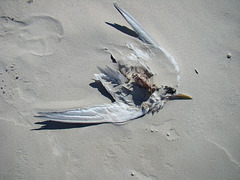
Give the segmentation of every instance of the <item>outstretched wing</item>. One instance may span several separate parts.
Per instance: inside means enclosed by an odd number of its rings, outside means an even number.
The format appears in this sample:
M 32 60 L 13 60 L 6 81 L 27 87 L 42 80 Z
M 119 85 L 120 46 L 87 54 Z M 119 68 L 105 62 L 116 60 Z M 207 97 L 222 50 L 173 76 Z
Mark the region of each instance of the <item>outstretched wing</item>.
M 151 49 L 151 54 L 155 55 L 151 57 L 153 61 L 152 62 L 148 61 L 148 66 L 150 67 L 151 71 L 157 73 L 155 76 L 155 82 L 159 82 L 163 85 L 165 85 L 173 87 L 178 87 L 180 79 L 179 72 L 179 68 L 175 60 L 174 59 L 165 49 L 158 45 L 158 43 L 149 35 L 137 21 L 136 19 L 123 9 L 120 7 L 115 3 L 114 4 L 115 8 L 116 8 L 138 35 L 139 39 L 145 43 L 149 44 L 153 47 L 155 47 Z M 143 51 L 142 51 L 138 49 L 133 46 L 131 46 L 131 48 L 134 52 L 134 56 L 135 56 L 141 59 L 141 55 Z
M 147 113 L 144 109 L 142 110 L 138 108 L 131 106 L 129 106 L 124 103 L 112 103 L 114 104 L 109 104 L 97 106 L 95 106 L 87 108 L 78 108 L 78 109 L 59 112 L 39 112 L 39 116 L 36 117 L 59 122 L 72 123 L 123 123 L 129 120 L 131 120 L 139 117 L 142 116 Z
M 158 47 L 157 43 L 151 38 L 151 37 L 143 28 L 137 21 L 136 19 L 123 9 L 119 7 L 115 2 L 114 5 L 114 6 L 126 20 L 134 30 L 138 36 L 140 40 L 141 40 L 145 43 L 150 44 L 155 47 Z

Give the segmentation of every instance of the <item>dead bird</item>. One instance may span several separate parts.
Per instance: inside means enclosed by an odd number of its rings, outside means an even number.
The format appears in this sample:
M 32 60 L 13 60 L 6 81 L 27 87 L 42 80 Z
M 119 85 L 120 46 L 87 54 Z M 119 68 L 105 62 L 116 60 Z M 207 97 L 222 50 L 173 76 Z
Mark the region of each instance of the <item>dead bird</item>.
M 191 97 L 183 94 L 179 94 L 176 89 L 179 83 L 179 71 L 178 66 L 173 57 L 169 54 L 152 39 L 152 38 L 131 15 L 115 3 L 114 6 L 117 9 L 130 25 L 143 43 L 148 45 L 144 47 L 149 52 L 145 52 L 131 44 L 126 43 L 127 47 L 133 52 L 124 59 L 114 61 L 115 67 L 98 68 L 101 73 L 94 75 L 96 79 L 100 81 L 109 94 L 114 98 L 115 102 L 108 104 L 101 105 L 85 108 L 81 108 L 59 112 L 39 112 L 39 117 L 48 120 L 69 123 L 123 123 L 127 121 L 141 117 L 148 113 L 158 112 L 168 100 L 175 99 L 191 99 Z M 163 67 L 168 67 L 164 70 L 170 75 L 164 77 L 153 71 L 148 65 L 151 61 L 155 61 L 155 59 L 159 59 L 160 63 L 164 61 Z M 161 84 L 157 86 L 159 80 Z M 155 71 L 159 71 L 157 68 Z

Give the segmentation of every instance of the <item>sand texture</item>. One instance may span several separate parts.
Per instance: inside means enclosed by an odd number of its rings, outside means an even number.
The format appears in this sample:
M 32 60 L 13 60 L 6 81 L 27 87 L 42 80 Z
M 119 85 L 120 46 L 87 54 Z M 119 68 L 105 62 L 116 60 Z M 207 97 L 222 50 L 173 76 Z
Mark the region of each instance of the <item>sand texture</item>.
M 68 124 L 46 121 L 34 117 L 40 111 L 55 111 L 111 103 L 111 99 L 105 96 L 105 92 L 93 80 L 95 73 L 99 73 L 97 66 L 104 67 L 111 63 L 111 53 L 116 58 L 121 59 L 121 54 L 127 53 L 126 43 L 140 44 L 133 31 L 131 36 L 117 29 L 132 29 L 113 6 L 114 1 L 66 0 L 56 1 L 40 0 L 24 0 L 20 1 L 8 0 L 0 0 L 0 167 L 0 179 L 21 179 L 25 180 L 60 179 L 66 180 L 91 179 L 137 179 L 142 180 L 195 179 L 240 180 L 240 80 L 240 4 L 238 0 L 225 1 L 221 0 L 203 1 L 178 0 L 166 1 L 147 0 L 117 1 L 118 5 L 132 14 L 160 46 L 173 56 L 178 64 L 180 71 L 180 83 L 178 91 L 190 95 L 192 100 L 177 100 L 168 102 L 163 109 L 153 115 L 150 114 L 122 125 L 104 124 L 96 125 Z M 155 71 L 163 73 L 165 69 L 159 66 L 156 59 Z

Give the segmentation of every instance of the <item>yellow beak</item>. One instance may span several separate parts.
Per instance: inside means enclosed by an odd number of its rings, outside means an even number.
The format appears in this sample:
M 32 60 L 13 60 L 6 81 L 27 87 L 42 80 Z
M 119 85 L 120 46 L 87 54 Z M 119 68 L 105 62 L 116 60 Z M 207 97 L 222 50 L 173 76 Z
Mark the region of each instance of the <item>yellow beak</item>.
M 178 94 L 174 95 L 170 98 L 173 99 L 191 99 L 193 98 L 189 96 L 184 94 Z

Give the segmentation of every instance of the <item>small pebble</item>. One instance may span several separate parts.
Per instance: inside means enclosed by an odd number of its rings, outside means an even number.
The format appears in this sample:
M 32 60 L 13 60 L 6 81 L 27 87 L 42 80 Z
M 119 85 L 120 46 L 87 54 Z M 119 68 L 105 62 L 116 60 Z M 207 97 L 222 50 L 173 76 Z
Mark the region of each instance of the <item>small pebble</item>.
M 131 174 L 131 176 L 134 176 L 135 175 L 132 171 Z
M 7 92 L 3 91 L 2 93 L 5 94 Z
M 227 56 L 228 60 L 229 59 L 232 57 L 231 53 L 228 53 Z
M 27 0 L 28 5 L 29 4 L 33 3 L 33 0 Z
M 17 77 L 16 75 L 15 79 L 19 79 L 18 75 Z

